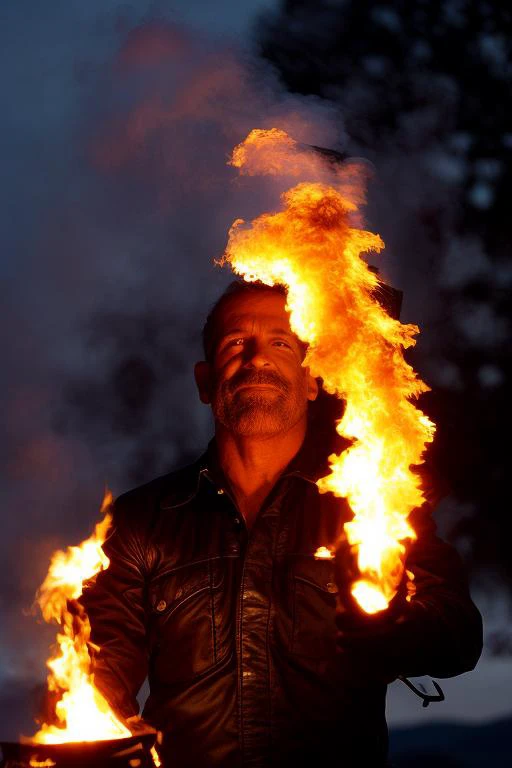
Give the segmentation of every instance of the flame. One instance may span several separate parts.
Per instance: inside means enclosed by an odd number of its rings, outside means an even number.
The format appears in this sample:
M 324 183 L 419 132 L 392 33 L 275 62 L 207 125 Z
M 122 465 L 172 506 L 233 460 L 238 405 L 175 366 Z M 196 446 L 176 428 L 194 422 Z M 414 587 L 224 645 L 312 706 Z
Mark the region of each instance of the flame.
M 410 467 L 422 463 L 426 443 L 433 440 L 435 425 L 412 402 L 429 388 L 404 359 L 403 350 L 414 345 L 418 326 L 400 323 L 386 312 L 378 301 L 380 281 L 360 255 L 371 251 L 379 253 L 385 245 L 378 235 L 353 226 L 358 210 L 358 195 L 350 196 L 338 177 L 334 186 L 316 181 L 298 183 L 282 195 L 283 210 L 263 214 L 249 224 L 237 219 L 231 228 L 225 253 L 218 263 L 230 265 L 234 272 L 248 281 L 287 285 L 287 304 L 292 330 L 309 345 L 305 362 L 314 377 L 322 377 L 324 389 L 346 400 L 345 412 L 336 426 L 338 433 L 353 442 L 341 455 L 329 456 L 330 474 L 318 481 L 319 490 L 347 498 L 354 516 L 345 526 L 346 539 L 356 555 L 360 577 L 351 586 L 351 593 L 365 612 L 374 613 L 385 609 L 397 591 L 404 572 L 405 541 L 417 538 L 407 519 L 412 510 L 424 502 L 419 476 Z M 312 156 L 282 130 L 254 130 L 234 151 L 230 162 L 244 174 L 278 174 L 311 177 L 313 166 Z M 325 548 L 319 548 L 315 557 L 326 557 Z
M 112 518 L 109 508 L 112 502 L 112 494 L 106 491 L 101 508 L 103 518 L 95 527 L 93 534 L 81 544 L 54 553 L 47 576 L 38 591 L 36 601 L 46 622 L 59 624 L 60 630 L 56 637 L 57 653 L 46 663 L 50 670 L 47 690 L 61 694 L 54 710 L 60 725 L 44 724 L 31 740 L 37 743 L 49 744 L 54 743 L 107 740 L 131 736 L 131 731 L 118 720 L 105 699 L 93 685 L 88 648 L 90 625 L 86 613 L 76 601 L 82 593 L 82 583 L 110 565 L 102 549 Z
M 406 570 L 406 574 L 407 578 L 406 586 L 407 592 L 406 597 L 406 601 L 411 602 L 416 592 L 416 586 L 414 583 L 415 576 L 413 572 L 409 570 Z
M 320 546 L 316 551 L 313 556 L 317 559 L 334 559 L 334 555 L 332 551 L 328 548 L 324 546 Z

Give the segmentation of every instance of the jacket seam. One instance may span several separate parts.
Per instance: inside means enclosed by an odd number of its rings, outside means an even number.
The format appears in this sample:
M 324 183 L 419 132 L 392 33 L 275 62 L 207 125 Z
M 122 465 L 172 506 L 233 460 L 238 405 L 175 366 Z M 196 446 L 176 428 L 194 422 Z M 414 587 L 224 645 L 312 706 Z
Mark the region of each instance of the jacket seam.
M 216 663 L 217 659 L 217 648 L 216 625 L 215 597 L 215 593 L 213 583 L 214 583 L 214 579 L 211 561 L 209 563 L 210 587 L 210 609 L 211 615 L 212 637 L 212 645 L 214 662 Z

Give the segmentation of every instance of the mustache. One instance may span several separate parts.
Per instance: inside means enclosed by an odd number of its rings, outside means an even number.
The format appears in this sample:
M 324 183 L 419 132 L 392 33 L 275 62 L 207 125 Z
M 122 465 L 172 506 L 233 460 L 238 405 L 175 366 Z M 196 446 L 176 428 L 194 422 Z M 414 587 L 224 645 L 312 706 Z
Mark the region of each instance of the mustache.
M 230 394 L 234 394 L 239 387 L 253 385 L 269 385 L 274 386 L 282 392 L 286 394 L 289 388 L 287 383 L 274 371 L 248 371 L 237 374 L 231 381 L 227 382 L 226 388 Z

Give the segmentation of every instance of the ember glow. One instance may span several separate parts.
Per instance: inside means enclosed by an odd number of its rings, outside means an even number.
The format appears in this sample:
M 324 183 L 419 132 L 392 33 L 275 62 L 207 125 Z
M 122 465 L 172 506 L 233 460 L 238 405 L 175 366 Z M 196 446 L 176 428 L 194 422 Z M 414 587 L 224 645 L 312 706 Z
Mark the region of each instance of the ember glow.
M 287 306 L 293 331 L 309 345 L 305 363 L 314 377 L 322 377 L 325 389 L 346 401 L 344 414 L 336 426 L 338 433 L 353 442 L 340 456 L 330 456 L 330 474 L 318 481 L 319 490 L 347 498 L 354 516 L 345 526 L 346 538 L 356 554 L 360 576 L 351 586 L 351 593 L 364 611 L 374 614 L 386 608 L 403 580 L 405 543 L 417 537 L 408 520 L 409 513 L 424 502 L 419 476 L 410 467 L 422 464 L 425 445 L 433 439 L 435 426 L 412 402 L 429 388 L 404 359 L 403 350 L 414 345 L 418 327 L 392 318 L 378 302 L 380 280 L 363 259 L 362 254 L 381 251 L 385 245 L 379 236 L 356 226 L 360 188 L 354 180 L 354 194 L 350 195 L 350 183 L 333 173 L 333 184 L 318 182 L 318 159 L 283 131 L 275 130 L 254 130 L 234 151 L 230 162 L 244 175 L 267 174 L 308 178 L 282 194 L 282 211 L 263 214 L 249 224 L 237 219 L 230 230 L 226 251 L 219 264 L 229 264 L 234 272 L 248 281 L 258 280 L 266 284 L 284 283 L 288 290 Z M 321 546 L 315 556 L 327 558 L 329 550 Z
M 113 497 L 107 491 L 101 507 L 103 518 L 96 526 L 91 537 L 79 545 L 54 553 L 48 573 L 38 592 L 36 601 L 46 622 L 55 623 L 61 628 L 56 639 L 56 654 L 46 663 L 50 670 L 47 690 L 61 694 L 54 710 L 60 725 L 46 724 L 29 740 L 41 744 L 108 740 L 132 736 L 131 732 L 117 719 L 104 698 L 94 686 L 90 669 L 90 659 L 87 645 L 90 634 L 90 625 L 87 615 L 76 601 L 82 593 L 82 584 L 110 564 L 101 547 L 111 524 L 110 505 Z
M 334 555 L 332 551 L 328 548 L 324 546 L 320 546 L 315 553 L 315 558 L 318 559 L 325 559 L 327 560 L 334 559 Z

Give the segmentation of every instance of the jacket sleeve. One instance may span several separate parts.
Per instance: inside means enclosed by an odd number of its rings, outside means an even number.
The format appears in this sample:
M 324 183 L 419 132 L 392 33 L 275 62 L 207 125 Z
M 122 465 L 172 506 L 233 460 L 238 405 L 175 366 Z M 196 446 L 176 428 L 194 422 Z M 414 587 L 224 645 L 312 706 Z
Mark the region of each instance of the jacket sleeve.
M 91 626 L 91 653 L 94 683 L 116 713 L 126 718 L 138 714 L 139 708 L 136 697 L 146 676 L 148 658 L 146 630 L 147 624 L 145 593 L 145 549 L 141 541 L 140 525 L 133 525 L 121 496 L 113 506 L 113 523 L 103 548 L 110 561 L 109 566 L 86 584 L 80 601 L 88 614 Z
M 400 676 L 410 677 L 427 675 L 440 678 L 455 676 L 474 669 L 482 650 L 482 618 L 470 595 L 465 568 L 456 550 L 437 536 L 429 505 L 425 505 L 413 512 L 410 519 L 417 536 L 406 557 L 405 569 L 413 574 L 414 593 L 408 601 L 402 593 L 393 599 L 387 611 L 369 617 L 359 614 L 355 620 L 353 607 L 339 616 L 338 623 L 338 644 L 340 652 L 351 654 L 359 670 L 364 669 L 365 675 L 384 682 L 390 682 Z
M 418 537 L 410 548 L 405 566 L 414 576 L 413 582 L 415 591 L 403 614 L 403 636 L 400 643 L 401 653 L 399 674 L 406 676 L 430 675 L 434 677 L 449 677 L 473 670 L 481 654 L 483 641 L 482 618 L 470 595 L 467 576 L 464 566 L 456 550 L 437 536 L 430 507 L 426 504 L 413 513 L 411 521 Z

